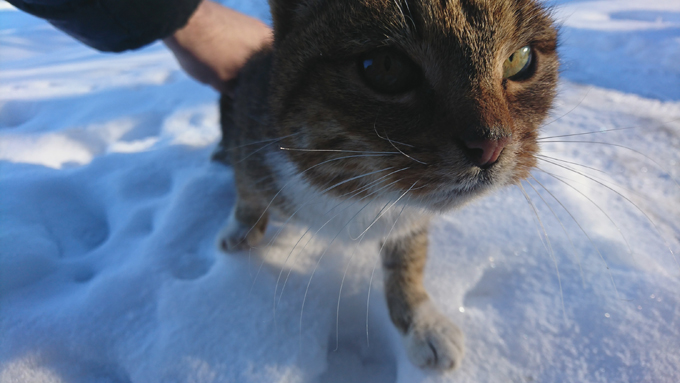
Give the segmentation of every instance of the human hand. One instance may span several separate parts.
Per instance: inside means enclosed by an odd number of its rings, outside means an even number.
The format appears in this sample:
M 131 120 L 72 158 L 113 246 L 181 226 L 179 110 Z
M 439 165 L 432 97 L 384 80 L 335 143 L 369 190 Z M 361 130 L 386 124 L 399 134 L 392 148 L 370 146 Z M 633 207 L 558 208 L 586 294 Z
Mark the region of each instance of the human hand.
M 167 47 L 172 51 L 182 68 L 192 77 L 200 82 L 210 85 L 219 92 L 229 94 L 238 72 L 252 54 L 264 45 L 271 42 L 273 38 L 271 29 L 261 21 L 225 7 L 212 1 L 203 0 L 189 20 L 186 26 L 163 40 Z

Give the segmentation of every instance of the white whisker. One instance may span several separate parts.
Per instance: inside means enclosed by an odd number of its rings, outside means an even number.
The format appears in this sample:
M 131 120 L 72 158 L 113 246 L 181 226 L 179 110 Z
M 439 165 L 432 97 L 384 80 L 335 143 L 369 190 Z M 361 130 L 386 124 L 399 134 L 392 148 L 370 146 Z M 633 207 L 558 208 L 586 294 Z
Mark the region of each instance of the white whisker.
M 345 210 L 352 206 L 356 203 L 361 201 L 375 194 L 388 187 L 401 181 L 401 179 L 399 179 L 376 190 L 349 205 L 344 208 L 339 212 L 328 220 L 322 225 L 316 231 L 305 244 L 298 254 L 302 254 L 306 248 L 313 239 L 324 227 Z M 291 267 L 284 281 L 281 292 L 279 296 L 279 302 L 281 299 L 288 280 L 292 271 L 292 267 Z M 303 237 L 312 229 L 308 228 L 306 232 L 303 235 L 296 243 L 291 251 L 288 256 L 289 257 L 298 245 Z M 335 205 L 331 210 L 335 208 Z M 344 201 L 340 203 L 344 203 Z
M 416 159 L 412 157 L 405 153 L 394 144 L 392 140 L 391 141 L 385 132 L 385 136 L 386 136 L 389 143 L 400 153 L 406 157 L 414 161 L 424 165 L 426 165 L 428 164 L 424 162 Z
M 549 156 L 545 155 L 537 155 L 535 156 L 539 159 L 548 159 L 557 161 L 581 167 L 595 171 L 600 173 L 607 174 L 607 172 L 597 168 L 586 165 L 581 164 Z
M 405 5 L 409 14 L 409 18 L 414 29 L 414 31 L 417 31 L 417 29 L 413 15 L 410 9 L 409 2 L 410 1 L 406 0 L 405 3 Z
M 536 140 L 540 141 L 548 139 L 570 137 L 586 135 L 611 132 L 638 129 L 635 127 L 627 127 L 625 128 L 619 128 L 607 129 L 595 131 L 580 133 L 569 134 L 553 136 L 541 137 Z M 680 121 L 680 117 L 676 119 L 674 119 L 662 122 L 662 124 L 666 124 L 678 121 Z
M 375 154 L 398 154 L 401 152 L 395 152 L 373 151 L 347 150 L 335 149 L 305 149 L 295 148 L 279 147 L 280 150 L 290 151 L 307 152 L 327 152 L 348 153 L 352 153 Z
M 633 256 L 633 251 L 631 246 L 627 239 L 620 228 L 612 218 L 596 203 L 589 197 L 579 190 L 573 186 L 567 183 L 558 176 L 553 175 L 553 178 L 563 183 L 567 186 L 581 195 L 585 198 L 599 210 L 613 225 L 617 230 L 624 241 L 628 249 L 630 255 Z M 547 162 L 547 160 L 542 160 Z
M 237 163 L 240 163 L 246 160 L 252 156 L 263 150 L 276 143 L 278 142 L 276 141 L 275 141 L 267 144 L 253 151 L 246 156 L 240 159 Z
M 636 128 L 630 127 L 626 128 L 620 128 L 601 130 L 581 133 L 569 134 L 553 136 L 540 137 L 536 140 L 539 141 L 550 139 L 569 137 L 588 135 L 618 131 L 630 130 Z
M 578 252 L 574 243 L 566 228 L 560 218 L 552 208 L 533 185 L 527 180 L 527 182 L 529 185 L 544 203 L 548 208 L 561 226 L 569 241 L 573 250 L 574 257 L 578 265 L 583 288 L 585 288 L 585 280 L 580 258 L 578 255 Z M 531 174 L 531 178 L 547 191 L 546 187 L 542 184 Z
M 350 236 L 353 240 L 357 240 L 357 239 L 371 228 L 386 212 L 383 212 L 373 220 L 373 221 L 360 235 L 355 238 L 354 238 Z M 406 194 L 412 190 L 419 180 L 418 180 L 395 201 L 390 208 L 400 201 Z
M 337 351 L 339 348 L 339 321 L 340 303 L 343 289 L 345 280 L 350 266 L 355 254 L 360 247 L 362 243 L 365 236 L 362 236 L 359 241 L 355 246 L 353 251 L 348 260 L 342 277 L 338 295 L 338 300 L 336 310 L 336 347 L 334 351 Z
M 319 192 L 322 194 L 335 188 L 342 185 L 360 178 L 368 176 L 388 170 L 393 169 L 391 166 L 387 168 L 376 171 L 371 172 L 363 175 L 351 177 L 351 178 L 344 180 L 332 186 L 322 190 Z
M 565 166 L 544 159 L 543 161 L 548 162 L 554 165 L 573 172 L 582 176 L 604 187 L 618 195 L 624 199 L 632 205 L 641 213 L 645 216 L 645 217 L 651 224 L 653 226 L 659 237 L 664 243 L 671 255 L 673 259 L 680 269 L 680 264 L 676 256 L 667 240 L 665 239 L 657 225 L 651 218 L 647 213 L 631 200 L 623 194 L 604 183 L 592 177 Z M 556 176 L 552 177 L 560 178 Z
M 396 143 L 413 148 L 415 146 L 391 140 L 387 135 L 387 133 L 385 133 L 385 137 L 383 137 L 378 133 L 377 128 L 375 123 L 374 125 L 374 131 L 378 137 L 389 142 L 392 147 L 396 149 L 399 153 L 412 160 L 421 164 L 427 165 L 427 163 L 418 160 L 410 156 L 405 153 L 394 144 Z
M 559 117 L 543 125 L 543 127 L 546 127 L 558 121 L 568 115 L 580 106 L 581 104 L 586 98 L 589 94 L 592 88 L 589 87 L 586 93 L 580 101 L 572 108 L 567 112 Z
M 287 138 L 301 134 L 301 132 L 297 132 L 299 133 L 295 133 L 288 135 L 276 138 L 267 139 L 259 141 L 249 142 L 249 143 L 223 149 L 226 151 L 232 151 L 236 149 L 242 148 L 254 145 L 265 143 L 271 143 L 283 140 L 283 139 Z
M 367 347 L 370 347 L 369 332 L 369 321 L 370 297 L 372 285 L 372 282 L 374 278 L 375 271 L 377 267 L 378 262 L 380 262 L 385 244 L 387 240 L 390 236 L 403 212 L 407 204 L 405 204 L 398 215 L 388 233 L 385 237 L 378 253 L 378 258 L 374 264 L 369 281 L 367 296 L 366 315 L 366 320 L 365 324 L 366 328 L 366 333 Z
M 263 211 L 260 216 L 256 221 L 245 234 L 244 237 L 245 239 L 255 227 L 259 221 L 263 218 L 275 200 L 285 188 L 291 184 L 296 181 L 296 178 L 292 178 L 282 186 L 276 194 L 272 198 Z M 298 174 L 301 175 L 308 171 L 320 166 L 331 162 L 340 160 L 345 159 L 361 157 L 369 157 L 384 156 L 380 154 L 372 155 L 374 154 L 363 154 L 361 155 L 346 156 L 330 159 L 309 167 L 303 171 Z
M 311 274 L 306 287 L 301 308 L 299 324 L 300 338 L 300 345 L 302 342 L 302 336 L 303 316 L 306 300 L 309 290 L 311 283 L 320 263 L 331 246 L 337 238 L 342 231 L 373 201 L 369 200 L 364 206 L 355 213 L 335 235 L 325 249 L 318 259 Z
M 621 299 L 619 294 L 618 289 L 608 264 L 603 255 L 592 239 L 578 221 L 573 215 L 560 200 L 555 197 L 549 190 L 545 189 L 552 197 L 565 211 L 569 215 L 586 237 L 589 241 L 598 254 L 604 265 L 607 271 L 611 281 L 613 287 L 617 297 L 617 299 Z M 556 178 L 556 176 L 542 169 L 537 169 L 547 174 L 552 177 Z
M 594 141 L 583 141 L 561 140 L 554 141 L 543 141 L 543 143 L 570 143 L 589 144 L 606 145 L 626 149 L 635 153 L 642 156 L 654 164 L 660 169 L 680 188 L 680 183 L 672 177 L 671 173 L 664 167 L 656 161 L 647 155 L 639 151 L 623 145 L 604 142 Z
M 389 176 L 407 168 L 404 168 L 399 170 L 392 172 L 365 186 L 356 191 L 350 192 L 342 195 L 340 198 L 345 197 L 350 194 L 353 194 L 349 199 L 342 200 L 325 212 L 322 216 L 326 216 L 328 214 L 338 206 L 350 200 L 351 197 L 359 194 L 364 190 L 371 187 L 374 184 L 380 181 L 381 179 Z M 278 285 L 284 269 L 297 243 L 296 244 L 286 258 L 279 273 L 275 287 L 274 296 L 274 317 L 276 317 L 276 310 L 277 302 L 276 298 L 278 289 Z M 286 221 L 269 244 L 271 246 L 272 242 L 277 238 L 281 231 L 292 217 L 298 213 L 303 208 L 319 202 L 310 202 L 299 207 Z M 385 168 L 385 169 L 360 176 L 354 177 L 354 179 L 374 174 L 383 171 L 391 169 L 392 168 Z M 308 228 L 298 241 L 299 242 L 310 230 L 310 228 Z M 264 259 L 260 267 L 261 268 L 264 262 Z M 269 252 L 269 250 L 265 256 L 265 259 Z M 340 184 L 338 182 L 334 187 Z
M 551 257 L 554 264 L 558 281 L 561 302 L 563 315 L 565 323 L 568 327 L 569 323 L 566 313 L 566 308 L 564 303 L 564 299 L 563 292 L 559 270 L 556 257 L 549 238 L 548 234 L 535 206 L 527 193 L 523 187 L 521 183 L 518 185 L 535 214 L 537 219 L 544 234 L 549 250 L 549 254 Z

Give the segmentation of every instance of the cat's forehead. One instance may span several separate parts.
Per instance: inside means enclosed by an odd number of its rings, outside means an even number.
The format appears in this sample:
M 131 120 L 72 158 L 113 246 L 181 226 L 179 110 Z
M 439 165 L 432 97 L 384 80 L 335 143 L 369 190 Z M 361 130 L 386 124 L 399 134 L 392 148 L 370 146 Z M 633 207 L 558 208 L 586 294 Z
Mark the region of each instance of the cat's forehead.
M 380 9 L 383 17 L 389 14 L 395 33 L 399 28 L 426 40 L 447 37 L 452 37 L 467 43 L 471 40 L 479 42 L 480 38 L 488 40 L 498 40 L 518 38 L 537 33 L 547 26 L 545 12 L 539 3 L 532 0 L 408 0 L 362 0 L 363 5 L 375 9 Z
M 413 25 L 421 27 L 424 38 L 429 34 L 434 36 L 441 35 L 454 35 L 460 38 L 464 38 L 471 34 L 484 34 L 484 37 L 497 37 L 506 38 L 513 37 L 512 34 L 520 34 L 533 31 L 538 25 L 533 22 L 544 12 L 537 2 L 530 0 L 418 0 L 403 2 L 409 5 L 410 13 L 406 14 L 415 21 Z M 396 7 L 400 2 L 396 0 L 392 2 Z
M 353 7 L 356 11 L 360 7 L 378 11 L 381 17 L 392 18 L 392 23 L 424 27 L 435 27 L 439 31 L 446 31 L 452 33 L 468 30 L 470 26 L 482 27 L 491 27 L 500 23 L 510 21 L 516 16 L 521 18 L 524 14 L 531 13 L 532 8 L 537 8 L 538 4 L 532 0 L 399 0 L 357 0 L 359 7 Z
M 371 45 L 398 45 L 405 49 L 425 44 L 445 47 L 455 52 L 458 48 L 481 51 L 495 49 L 504 44 L 527 44 L 537 40 L 553 39 L 555 35 L 549 16 L 542 6 L 534 0 L 313 0 L 300 10 L 297 15 L 306 15 L 295 22 L 304 36 L 324 45 L 332 52 L 362 50 Z
M 275 31 L 275 65 L 292 80 L 311 76 L 315 68 L 327 75 L 337 75 L 339 67 L 355 63 L 363 54 L 387 47 L 400 51 L 419 67 L 430 84 L 445 84 L 452 93 L 492 83 L 503 75 L 503 62 L 521 47 L 531 46 L 536 58 L 543 54 L 540 61 L 556 66 L 557 33 L 548 12 L 535 0 L 272 0 Z M 289 8 L 281 6 L 288 1 Z

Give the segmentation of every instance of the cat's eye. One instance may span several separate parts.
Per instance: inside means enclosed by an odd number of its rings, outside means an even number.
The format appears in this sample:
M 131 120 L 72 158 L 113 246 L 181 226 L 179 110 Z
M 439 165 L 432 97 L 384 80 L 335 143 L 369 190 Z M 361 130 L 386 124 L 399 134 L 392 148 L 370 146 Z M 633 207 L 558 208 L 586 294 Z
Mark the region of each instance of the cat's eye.
M 359 70 L 364 80 L 368 86 L 378 92 L 388 94 L 393 94 L 402 93 L 412 89 L 417 85 L 420 77 L 420 70 L 416 64 L 403 54 L 393 49 L 386 48 L 382 48 L 363 54 L 358 61 Z
M 531 46 L 524 46 L 516 51 L 508 58 L 506 60 L 503 65 L 503 76 L 505 79 L 516 80 L 520 80 L 526 78 L 531 70 L 532 58 L 533 60 Z

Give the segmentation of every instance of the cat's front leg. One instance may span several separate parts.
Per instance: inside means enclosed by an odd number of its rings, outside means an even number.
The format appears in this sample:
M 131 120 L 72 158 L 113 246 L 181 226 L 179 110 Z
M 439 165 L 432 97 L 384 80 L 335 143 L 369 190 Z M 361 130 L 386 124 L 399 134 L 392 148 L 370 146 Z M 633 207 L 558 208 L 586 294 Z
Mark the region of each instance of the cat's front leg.
M 461 330 L 435 307 L 423 285 L 423 275 L 427 254 L 428 240 L 427 229 L 423 228 L 407 236 L 394 239 L 387 239 L 381 254 L 385 276 L 385 290 L 390 316 L 394 324 L 402 334 L 407 352 L 412 362 L 420 367 L 443 371 L 458 368 L 464 353 L 464 336 Z
M 263 237 L 267 226 L 268 216 L 265 210 L 257 200 L 244 198 L 239 195 L 232 211 L 225 225 L 221 230 L 217 237 L 217 247 L 224 252 L 230 252 L 246 250 L 257 245 Z

